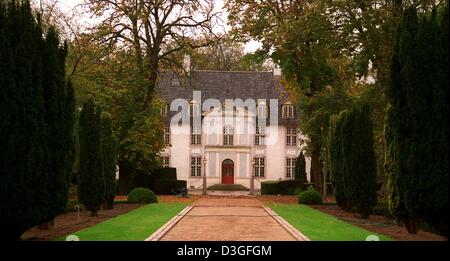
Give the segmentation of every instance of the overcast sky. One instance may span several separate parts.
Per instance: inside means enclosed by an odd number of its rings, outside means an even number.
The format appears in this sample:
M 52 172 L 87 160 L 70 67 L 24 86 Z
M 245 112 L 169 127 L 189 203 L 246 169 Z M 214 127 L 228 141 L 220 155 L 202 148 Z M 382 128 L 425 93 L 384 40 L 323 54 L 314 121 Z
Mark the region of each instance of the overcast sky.
M 77 5 L 83 3 L 83 0 L 59 0 L 61 7 L 62 11 L 69 11 Z M 260 44 L 258 42 L 252 41 L 245 45 L 245 52 L 252 52 L 259 48 Z M 216 3 L 215 3 L 217 10 L 221 10 L 223 12 L 223 16 L 222 18 L 225 22 L 227 18 L 226 10 L 223 9 L 224 4 L 223 0 L 215 0 Z M 40 0 L 36 0 L 34 1 L 38 1 Z

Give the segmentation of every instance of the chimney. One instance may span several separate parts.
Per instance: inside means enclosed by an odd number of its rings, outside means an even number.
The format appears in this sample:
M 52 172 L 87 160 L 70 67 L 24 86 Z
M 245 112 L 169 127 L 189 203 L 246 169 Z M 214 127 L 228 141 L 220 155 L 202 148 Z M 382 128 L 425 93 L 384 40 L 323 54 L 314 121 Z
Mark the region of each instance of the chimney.
M 191 69 L 191 60 L 189 55 L 185 54 L 184 56 L 183 63 L 183 68 L 185 71 L 185 72 L 189 74 Z
M 276 64 L 273 70 L 273 75 L 276 76 L 281 76 L 281 68 L 277 65 Z

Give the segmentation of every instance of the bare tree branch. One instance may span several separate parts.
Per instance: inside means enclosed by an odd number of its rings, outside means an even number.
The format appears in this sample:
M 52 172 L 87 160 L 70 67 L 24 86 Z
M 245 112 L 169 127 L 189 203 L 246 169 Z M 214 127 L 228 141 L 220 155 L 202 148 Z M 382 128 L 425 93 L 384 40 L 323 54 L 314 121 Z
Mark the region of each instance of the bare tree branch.
M 161 63 L 167 64 L 168 60 L 173 60 L 169 65 L 177 67 L 182 66 L 171 58 L 173 54 L 184 51 L 189 48 L 193 49 L 207 46 L 216 41 L 218 37 L 214 32 L 214 27 L 220 20 L 221 11 L 215 11 L 214 0 L 89 0 L 85 0 L 85 4 L 89 9 L 94 18 L 101 20 L 94 28 L 98 33 L 100 44 L 115 41 L 127 48 L 133 48 L 136 58 L 137 67 L 145 66 L 144 70 L 148 76 L 148 88 L 145 100 L 147 106 L 153 98 L 156 86 L 157 72 Z

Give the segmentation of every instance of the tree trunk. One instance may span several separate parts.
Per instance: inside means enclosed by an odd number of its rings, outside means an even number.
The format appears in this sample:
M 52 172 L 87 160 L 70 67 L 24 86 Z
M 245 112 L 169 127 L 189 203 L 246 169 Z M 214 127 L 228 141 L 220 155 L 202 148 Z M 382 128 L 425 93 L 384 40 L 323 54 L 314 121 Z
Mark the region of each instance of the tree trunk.
M 119 163 L 119 178 L 117 188 L 117 195 L 128 195 L 128 193 L 132 190 L 134 185 L 133 178 L 134 168 L 133 164 L 125 160 L 119 160 L 118 165 Z
M 157 80 L 158 72 L 158 63 L 153 61 L 151 57 L 150 59 L 151 61 L 149 67 L 149 72 L 148 83 L 147 92 L 144 103 L 144 108 L 142 109 L 146 110 L 151 102 L 153 98 L 154 93 L 156 89 Z
M 403 218 L 403 223 L 404 223 L 406 228 L 408 232 L 408 233 L 412 234 L 416 234 L 418 230 L 418 220 L 415 218 L 405 218 L 404 220 Z
M 105 208 L 106 210 L 110 210 L 113 209 L 114 203 L 114 197 L 109 197 L 111 198 L 106 198 L 105 203 Z

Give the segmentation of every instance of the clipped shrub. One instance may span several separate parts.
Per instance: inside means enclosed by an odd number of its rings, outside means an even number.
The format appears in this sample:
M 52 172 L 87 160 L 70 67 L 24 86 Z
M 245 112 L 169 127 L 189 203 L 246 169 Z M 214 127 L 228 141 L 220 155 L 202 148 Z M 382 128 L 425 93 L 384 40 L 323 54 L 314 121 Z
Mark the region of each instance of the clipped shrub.
M 322 195 L 318 192 L 312 188 L 308 188 L 308 189 L 298 194 L 298 200 L 299 204 L 322 204 Z
M 261 183 L 261 194 L 264 195 L 295 195 L 298 193 L 297 192 L 305 190 L 310 184 L 311 183 L 306 183 L 302 180 L 282 180 L 280 181 L 266 181 Z
M 301 180 L 297 180 L 296 179 L 292 180 L 283 180 L 278 182 L 278 184 L 282 193 L 280 194 L 285 195 L 295 195 L 295 190 L 298 188 L 304 188 L 305 181 Z
M 305 191 L 302 187 L 298 187 L 300 188 L 296 188 L 294 191 L 294 194 L 297 195 L 301 192 Z
M 172 179 L 176 180 L 177 178 L 177 173 L 176 168 L 173 168 L 167 167 L 165 168 L 161 168 L 155 169 L 153 173 L 151 175 L 153 180 L 164 179 Z
M 175 191 L 173 190 L 186 189 L 187 185 L 187 182 L 183 180 L 169 179 L 159 179 L 155 181 L 155 188 L 154 190 L 155 194 L 160 195 L 170 195 L 177 194 L 173 192 Z
M 131 203 L 157 203 L 157 198 L 155 194 L 149 189 L 145 188 L 135 188 L 129 193 L 128 198 L 128 202 Z
M 294 190 L 294 195 L 298 195 L 301 192 L 305 191 L 310 188 L 313 188 L 314 184 L 312 183 L 303 183 L 302 186 L 298 187 Z
M 264 195 L 276 195 L 281 194 L 280 188 L 278 184 L 278 181 L 263 181 L 265 182 L 261 182 L 261 194 Z
M 139 171 L 135 174 L 133 179 L 135 187 L 140 187 L 147 188 L 155 192 L 155 194 L 157 189 L 156 186 L 156 181 L 159 180 L 163 179 L 170 180 L 176 180 L 177 178 L 176 168 L 157 168 L 159 169 L 155 169 L 152 173 L 150 173 Z
M 151 190 L 154 190 L 154 181 L 152 175 L 149 174 L 144 172 L 137 172 L 134 176 L 133 180 L 135 187 L 147 188 Z

